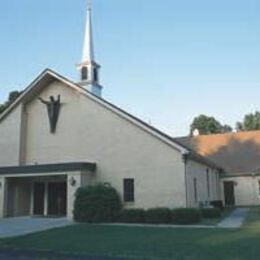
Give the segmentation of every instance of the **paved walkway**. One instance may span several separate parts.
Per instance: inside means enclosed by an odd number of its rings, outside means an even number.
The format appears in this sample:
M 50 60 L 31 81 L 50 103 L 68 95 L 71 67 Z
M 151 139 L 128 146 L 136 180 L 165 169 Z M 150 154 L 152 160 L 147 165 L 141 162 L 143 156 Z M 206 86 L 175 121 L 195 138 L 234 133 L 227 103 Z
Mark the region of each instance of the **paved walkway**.
M 222 228 L 240 228 L 242 225 L 249 210 L 248 208 L 236 208 L 231 214 L 225 218 L 219 223 L 218 222 L 217 227 Z
M 0 238 L 4 238 L 18 236 L 36 232 L 69 225 L 73 224 L 74 223 L 69 221 L 65 218 L 41 218 L 33 217 L 35 218 L 29 217 L 19 217 L 17 218 L 11 218 L 1 219 L 0 222 Z
M 165 224 L 147 224 L 129 223 L 106 223 L 102 224 L 94 224 L 92 225 L 107 226 L 113 226 L 130 227 L 141 227 L 158 228 L 178 228 L 183 229 L 188 228 L 186 229 L 193 228 L 207 228 L 205 229 L 212 228 L 216 228 L 216 226 L 210 225 L 200 225 L 196 224 L 192 225 L 183 225 Z

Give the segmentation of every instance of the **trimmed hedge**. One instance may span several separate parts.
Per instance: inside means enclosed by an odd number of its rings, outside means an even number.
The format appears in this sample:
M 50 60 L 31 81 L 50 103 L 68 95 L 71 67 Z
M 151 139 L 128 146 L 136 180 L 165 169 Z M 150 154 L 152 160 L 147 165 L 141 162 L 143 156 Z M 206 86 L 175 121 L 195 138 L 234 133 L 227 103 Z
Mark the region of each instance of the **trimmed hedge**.
M 102 184 L 98 184 L 98 185 L 79 188 L 76 193 L 76 197 L 74 205 L 74 220 L 78 222 L 98 223 L 99 222 L 111 222 L 115 221 L 119 214 L 122 208 L 120 198 L 117 192 L 114 188 Z
M 193 208 L 178 208 L 180 209 L 176 209 L 172 210 L 172 223 L 175 224 L 185 225 L 192 224 L 196 224 L 200 222 L 201 220 L 201 213 L 199 209 Z
M 220 210 L 216 208 L 204 209 L 200 210 L 195 208 L 182 208 L 170 210 L 169 208 L 152 208 L 145 211 L 144 209 L 122 209 L 122 206 L 119 195 L 115 189 L 109 186 L 101 184 L 93 186 L 82 187 L 77 190 L 74 205 L 74 220 L 78 222 L 97 223 L 101 223 L 118 221 L 124 223 L 139 223 L 162 224 L 169 224 L 167 223 L 187 225 L 200 223 L 201 217 L 201 213 L 206 218 L 218 218 L 221 214 Z
M 145 221 L 145 210 L 143 209 L 123 209 L 120 214 L 119 217 L 119 222 L 126 223 L 144 223 Z
M 224 206 L 222 201 L 220 200 L 214 200 L 216 201 L 211 201 L 210 204 L 212 206 L 215 208 L 218 208 L 223 211 L 224 210 Z
M 153 209 L 148 209 L 145 213 L 145 221 L 146 223 L 157 224 L 166 224 L 171 222 L 171 210 L 168 208 L 151 208 Z
M 205 218 L 211 219 L 214 218 L 220 218 L 221 216 L 221 209 L 219 208 L 203 208 L 201 209 L 202 217 Z

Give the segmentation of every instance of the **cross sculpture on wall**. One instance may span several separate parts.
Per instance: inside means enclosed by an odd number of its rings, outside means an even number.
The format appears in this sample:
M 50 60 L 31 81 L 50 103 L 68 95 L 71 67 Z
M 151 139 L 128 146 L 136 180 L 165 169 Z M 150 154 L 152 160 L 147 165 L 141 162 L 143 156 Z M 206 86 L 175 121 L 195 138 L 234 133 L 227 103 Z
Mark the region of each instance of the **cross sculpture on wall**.
M 56 128 L 59 116 L 60 108 L 61 104 L 60 100 L 60 96 L 59 94 L 57 100 L 52 96 L 50 96 L 50 101 L 47 101 L 43 99 L 40 97 L 38 98 L 42 103 L 46 105 L 49 119 L 50 127 L 50 131 L 51 133 L 55 133 L 56 132 Z

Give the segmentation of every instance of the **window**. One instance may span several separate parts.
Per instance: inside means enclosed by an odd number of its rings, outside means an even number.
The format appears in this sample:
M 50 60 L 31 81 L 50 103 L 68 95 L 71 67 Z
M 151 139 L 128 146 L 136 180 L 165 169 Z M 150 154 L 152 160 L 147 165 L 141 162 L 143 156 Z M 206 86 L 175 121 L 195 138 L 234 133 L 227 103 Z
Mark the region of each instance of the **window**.
M 207 188 L 208 198 L 210 198 L 210 182 L 209 169 L 207 169 L 206 172 L 207 184 Z
M 83 67 L 81 71 L 81 79 L 83 80 L 87 80 L 88 78 L 88 68 L 87 67 Z
M 123 182 L 124 188 L 124 201 L 127 202 L 133 202 L 134 200 L 134 179 L 124 179 L 124 184 Z
M 194 193 L 194 200 L 196 204 L 198 202 L 197 191 L 197 179 L 195 178 L 193 179 Z
M 216 194 L 218 198 L 220 197 L 219 184 L 219 172 L 216 171 L 215 173 L 216 179 Z
M 94 68 L 93 72 L 94 76 L 92 77 L 94 77 L 94 81 L 97 82 L 98 80 L 98 72 L 97 68 Z

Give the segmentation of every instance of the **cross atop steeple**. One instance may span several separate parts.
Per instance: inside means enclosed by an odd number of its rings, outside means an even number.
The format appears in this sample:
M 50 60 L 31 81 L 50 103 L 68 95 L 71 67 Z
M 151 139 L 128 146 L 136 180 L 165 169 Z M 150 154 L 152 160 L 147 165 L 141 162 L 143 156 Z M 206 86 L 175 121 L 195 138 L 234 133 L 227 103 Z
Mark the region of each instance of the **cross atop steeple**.
M 99 73 L 100 65 L 95 62 L 94 49 L 93 37 L 92 26 L 92 19 L 91 15 L 92 11 L 92 5 L 91 0 L 88 0 L 87 5 L 87 16 L 85 32 L 85 36 L 83 50 L 83 54 L 81 63 L 77 66 L 80 71 L 80 85 L 81 85 L 94 94 L 98 96 L 101 96 L 102 87 L 99 83 Z

